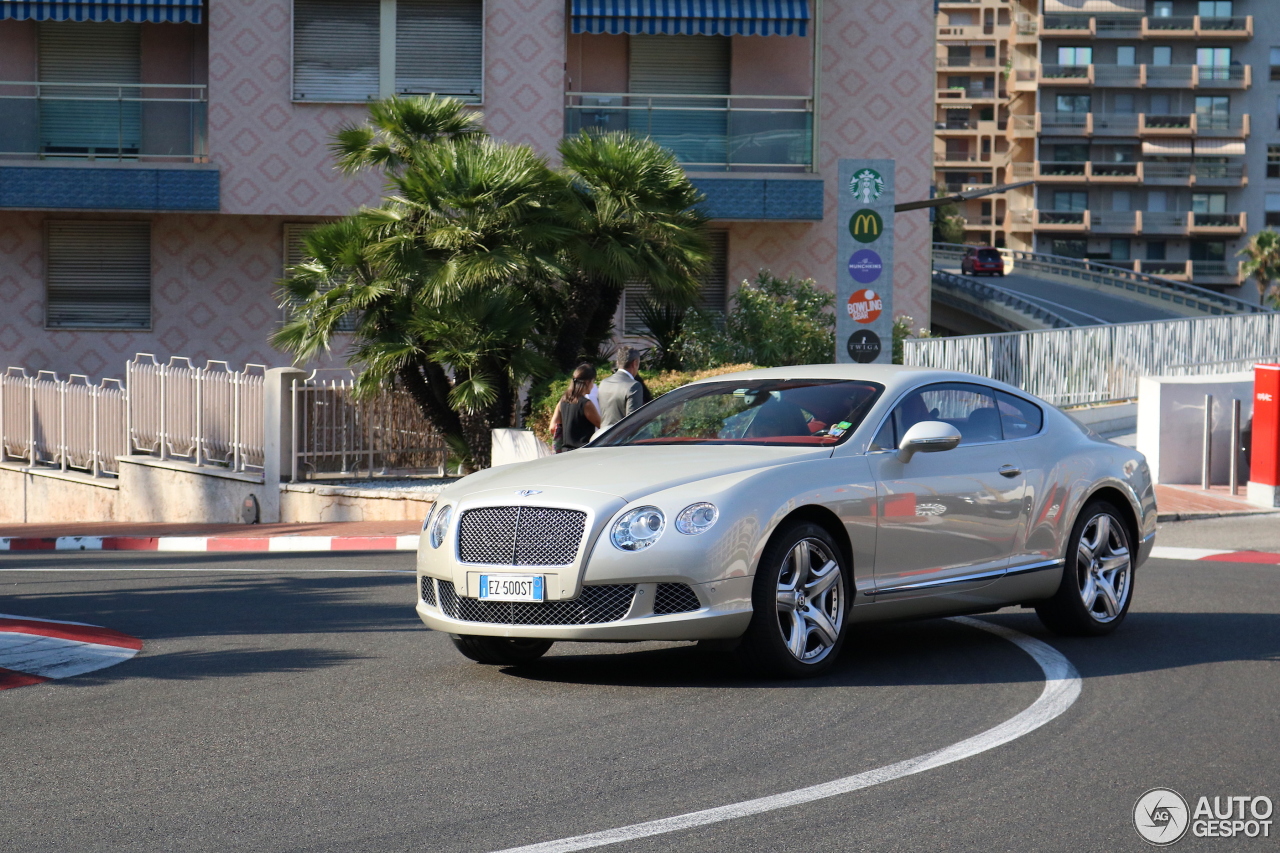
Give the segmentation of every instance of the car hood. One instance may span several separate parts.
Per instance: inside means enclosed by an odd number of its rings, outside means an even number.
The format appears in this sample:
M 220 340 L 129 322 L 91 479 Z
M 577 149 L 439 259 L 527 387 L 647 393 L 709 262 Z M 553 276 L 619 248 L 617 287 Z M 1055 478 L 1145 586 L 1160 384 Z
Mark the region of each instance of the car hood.
M 760 468 L 831 456 L 830 448 L 701 445 L 643 446 L 585 448 L 527 462 L 501 466 L 475 473 L 448 487 L 440 497 L 461 500 L 483 491 L 510 489 L 566 488 L 598 492 L 631 501 L 649 494 L 698 480 Z

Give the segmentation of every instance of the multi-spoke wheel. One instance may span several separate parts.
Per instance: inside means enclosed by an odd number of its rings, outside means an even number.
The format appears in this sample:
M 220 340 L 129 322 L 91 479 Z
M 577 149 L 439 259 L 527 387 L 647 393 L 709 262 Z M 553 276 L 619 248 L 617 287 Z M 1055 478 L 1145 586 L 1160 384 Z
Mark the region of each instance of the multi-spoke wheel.
M 1069 543 L 1061 585 L 1053 598 L 1037 606 L 1037 613 L 1046 627 L 1059 633 L 1074 635 L 1100 635 L 1114 630 L 1128 612 L 1133 588 L 1133 566 L 1128 529 L 1116 509 L 1108 503 L 1096 502 L 1087 506 L 1077 519 Z
M 805 677 L 819 674 L 831 666 L 844 642 L 847 610 L 846 574 L 839 548 L 824 529 L 809 523 L 796 523 L 779 531 L 764 551 L 753 589 L 753 617 L 738 651 L 748 665 L 769 674 L 790 677 Z

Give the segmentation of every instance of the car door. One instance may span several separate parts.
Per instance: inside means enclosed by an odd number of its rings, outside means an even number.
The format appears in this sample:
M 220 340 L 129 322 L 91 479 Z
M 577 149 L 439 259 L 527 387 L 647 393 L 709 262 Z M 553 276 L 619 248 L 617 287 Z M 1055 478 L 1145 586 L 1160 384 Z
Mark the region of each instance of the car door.
M 1025 521 L 1025 483 L 1016 449 L 1004 439 L 993 390 L 976 384 L 949 382 L 923 386 L 904 395 L 879 430 L 867 454 L 877 486 L 877 537 L 875 571 L 876 601 L 967 593 L 1000 579 L 1020 542 Z M 897 448 L 904 433 L 914 424 L 926 420 L 942 421 L 957 427 L 962 442 L 950 451 L 916 453 L 906 464 L 898 459 Z

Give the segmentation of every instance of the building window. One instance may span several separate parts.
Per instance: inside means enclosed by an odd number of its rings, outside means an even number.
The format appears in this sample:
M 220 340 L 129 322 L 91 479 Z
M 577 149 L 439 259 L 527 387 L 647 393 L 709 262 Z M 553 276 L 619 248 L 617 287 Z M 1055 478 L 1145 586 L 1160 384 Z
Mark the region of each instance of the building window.
M 1113 238 L 1110 242 L 1110 259 L 1118 261 L 1127 261 L 1131 259 L 1131 242 L 1129 238 Z
M 1147 197 L 1147 212 L 1168 212 L 1168 193 L 1164 190 L 1149 190 Z
M 1112 210 L 1119 212 L 1127 212 L 1132 210 L 1132 203 L 1131 192 L 1127 190 L 1117 190 L 1112 192 Z
M 1226 260 L 1226 243 L 1221 241 L 1192 241 L 1190 245 L 1190 259 L 1194 261 L 1201 261 L 1222 262 Z
M 1130 93 L 1116 93 L 1113 97 L 1113 109 L 1116 114 L 1125 115 L 1133 115 L 1136 110 L 1134 94 Z
M 1265 209 L 1265 226 L 1272 227 L 1280 226 L 1280 193 L 1266 193 L 1264 202 Z
M 1171 46 L 1154 46 L 1152 49 L 1152 65 L 1159 66 L 1167 66 L 1171 64 L 1172 54 L 1172 50 Z
M 1087 241 L 1078 239 L 1053 239 L 1050 245 L 1052 254 L 1057 256 L 1080 259 L 1085 259 L 1087 252 Z
M 1230 80 L 1231 53 L 1230 47 L 1219 47 L 1215 48 L 1197 48 L 1196 55 L 1196 62 L 1199 67 L 1199 72 L 1202 80 Z
M 1056 99 L 1057 111 L 1061 113 L 1069 113 L 1086 114 L 1091 112 L 1091 95 L 1076 94 L 1074 95 L 1057 95 Z
M 37 32 L 38 79 L 44 83 L 66 83 L 71 85 L 42 87 L 39 115 L 40 152 L 62 156 L 86 156 L 137 157 L 141 147 L 141 105 L 139 101 L 141 76 L 141 25 L 134 23 L 104 24 L 46 20 L 39 22 Z M 115 84 L 119 90 L 110 87 L 86 88 L 86 84 Z
M 1197 96 L 1195 100 L 1195 111 L 1197 115 L 1197 124 L 1199 129 L 1214 129 L 1225 130 L 1230 128 L 1230 98 L 1225 96 Z
M 1191 208 L 1194 213 L 1226 213 L 1226 193 L 1193 193 Z
M 1116 65 L 1123 66 L 1132 66 L 1136 64 L 1136 48 L 1133 46 L 1118 46 L 1116 49 Z
M 1066 191 L 1060 190 L 1054 192 L 1054 210 L 1064 212 L 1076 212 L 1088 210 L 1088 193 L 1084 191 Z
M 1167 259 L 1167 242 L 1162 240 L 1147 241 L 1146 248 L 1146 260 L 1151 261 L 1162 261 Z
M 1233 13 L 1233 4 L 1232 0 L 1200 0 L 1198 7 L 1198 15 L 1202 18 L 1230 18 Z
M 1070 46 L 1058 47 L 1058 64 L 1069 66 L 1086 66 L 1092 64 L 1092 47 Z
M 143 221 L 83 221 L 53 222 L 46 225 L 46 327 L 51 328 L 113 329 L 147 330 L 151 325 L 151 274 L 150 223 Z
M 1272 46 L 1269 51 L 1270 75 L 1270 80 L 1280 80 L 1280 46 Z
M 382 93 L 448 95 L 479 103 L 483 76 L 483 0 L 393 0 L 394 15 L 383 16 L 380 0 L 294 0 L 294 100 L 310 102 L 362 102 L 379 97 Z M 394 61 L 383 62 L 382 48 L 394 51 Z
M 1266 176 L 1269 178 L 1280 178 L 1280 144 L 1269 144 L 1267 147 L 1267 167 Z
M 1153 17 L 1172 17 L 1173 13 L 1173 4 L 1172 0 L 1154 0 L 1152 14 Z

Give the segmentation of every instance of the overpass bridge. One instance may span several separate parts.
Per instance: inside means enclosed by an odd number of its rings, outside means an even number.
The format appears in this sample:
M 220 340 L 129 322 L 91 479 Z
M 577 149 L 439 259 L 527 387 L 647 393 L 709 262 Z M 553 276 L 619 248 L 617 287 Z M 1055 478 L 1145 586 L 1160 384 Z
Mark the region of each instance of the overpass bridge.
M 1209 289 L 1101 263 L 1038 253 L 1002 250 L 1007 275 L 987 277 L 963 276 L 960 271 L 960 260 L 967 246 L 935 242 L 933 249 L 932 306 L 934 326 L 962 335 L 1087 326 L 1267 312 L 1257 305 Z

